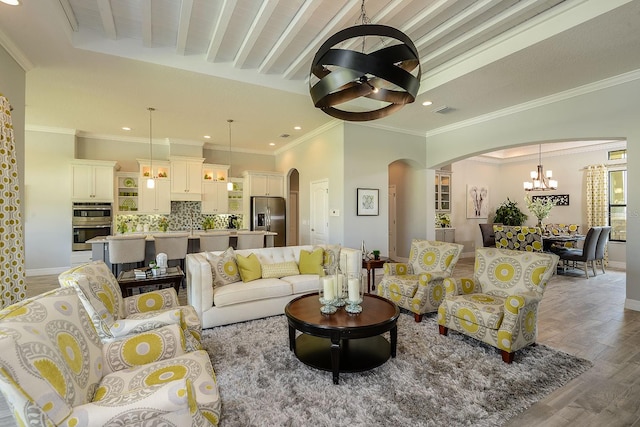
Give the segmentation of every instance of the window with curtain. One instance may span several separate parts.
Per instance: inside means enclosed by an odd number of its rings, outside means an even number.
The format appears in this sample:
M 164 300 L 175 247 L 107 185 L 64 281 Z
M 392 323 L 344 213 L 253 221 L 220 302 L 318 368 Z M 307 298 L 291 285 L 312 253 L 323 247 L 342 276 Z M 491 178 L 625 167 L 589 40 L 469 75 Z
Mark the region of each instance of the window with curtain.
M 613 241 L 626 241 L 627 196 L 627 172 L 625 168 L 620 170 L 609 170 L 609 223 L 612 228 L 610 238 Z

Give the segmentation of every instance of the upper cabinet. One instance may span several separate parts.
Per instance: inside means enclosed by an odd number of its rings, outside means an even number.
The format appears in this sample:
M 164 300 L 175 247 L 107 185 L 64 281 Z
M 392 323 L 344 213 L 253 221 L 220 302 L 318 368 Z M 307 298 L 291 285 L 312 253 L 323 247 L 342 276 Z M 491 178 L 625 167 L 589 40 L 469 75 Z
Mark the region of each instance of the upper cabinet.
M 171 200 L 180 201 L 200 201 L 202 197 L 203 165 L 204 158 L 177 157 L 170 157 L 171 173 Z
M 170 189 L 171 191 L 170 166 L 169 162 L 163 161 L 156 161 L 150 162 L 147 160 L 138 160 L 140 167 L 140 177 L 138 181 L 138 212 L 148 214 L 169 214 L 171 211 Z M 150 176 L 154 177 L 154 188 L 148 188 L 147 181 Z
M 282 197 L 284 196 L 284 177 L 281 173 L 273 172 L 260 172 L 248 171 L 244 173 L 245 181 L 245 193 L 250 196 L 259 196 Z
M 116 162 L 112 161 L 78 160 L 71 163 L 72 185 L 72 200 L 78 202 L 113 202 L 114 198 L 114 170 Z
M 202 195 L 201 214 L 219 214 L 228 212 L 228 193 L 227 189 L 228 175 L 228 165 L 207 164 L 203 164 L 201 176 L 202 186 Z
M 436 212 L 451 212 L 451 173 L 444 171 L 437 171 L 435 175 L 435 208 Z

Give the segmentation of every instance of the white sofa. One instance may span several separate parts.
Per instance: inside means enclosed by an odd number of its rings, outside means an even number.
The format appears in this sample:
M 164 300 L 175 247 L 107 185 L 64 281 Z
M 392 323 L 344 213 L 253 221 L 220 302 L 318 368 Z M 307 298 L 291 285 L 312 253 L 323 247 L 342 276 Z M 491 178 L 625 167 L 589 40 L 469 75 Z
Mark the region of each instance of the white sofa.
M 188 303 L 193 306 L 201 319 L 203 328 L 207 328 L 282 314 L 287 303 L 294 298 L 304 294 L 319 291 L 319 276 L 314 274 L 303 274 L 279 278 L 262 278 L 245 283 L 241 281 L 229 284 L 214 290 L 212 270 L 205 252 L 191 253 L 186 255 L 186 272 Z M 239 250 L 234 251 L 236 255 L 248 256 L 252 253 L 256 254 L 261 264 L 268 264 L 292 261 L 299 263 L 301 249 L 311 251 L 318 247 L 326 248 L 326 245 L 310 246 L 312 245 Z M 361 250 L 340 247 L 339 260 L 342 271 L 361 271 L 362 265 Z M 219 255 L 223 252 L 211 252 L 211 254 Z

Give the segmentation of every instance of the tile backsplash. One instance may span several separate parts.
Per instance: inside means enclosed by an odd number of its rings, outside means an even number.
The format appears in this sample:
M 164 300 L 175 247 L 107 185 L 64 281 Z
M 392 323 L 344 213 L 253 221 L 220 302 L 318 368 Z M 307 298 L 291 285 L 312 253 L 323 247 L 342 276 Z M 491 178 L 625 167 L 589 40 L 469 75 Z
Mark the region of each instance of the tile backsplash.
M 168 222 L 168 231 L 191 231 L 204 230 L 203 223 L 206 218 L 212 218 L 213 220 L 215 229 L 225 229 L 229 228 L 229 221 L 230 217 L 235 217 L 236 228 L 240 229 L 245 228 L 243 215 L 215 214 L 201 214 L 201 202 L 193 201 L 171 201 L 171 215 L 120 214 L 116 215 L 116 232 L 120 234 L 128 232 L 140 231 L 145 232 L 161 231 L 160 223 L 165 217 Z

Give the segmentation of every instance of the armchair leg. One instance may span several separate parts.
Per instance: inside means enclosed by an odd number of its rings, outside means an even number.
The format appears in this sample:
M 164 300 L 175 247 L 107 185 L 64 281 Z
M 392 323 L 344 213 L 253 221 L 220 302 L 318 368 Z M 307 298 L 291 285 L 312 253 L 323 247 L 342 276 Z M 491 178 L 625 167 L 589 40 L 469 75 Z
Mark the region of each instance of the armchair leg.
M 448 332 L 448 328 L 442 325 L 438 325 L 439 327 L 439 331 L 440 335 L 442 335 L 447 336 Z
M 510 364 L 513 362 L 514 356 L 514 352 L 510 353 L 504 350 L 501 350 L 501 354 L 503 362 Z
M 423 315 L 424 314 L 420 314 L 414 313 L 414 316 L 415 322 L 420 323 L 422 321 Z

